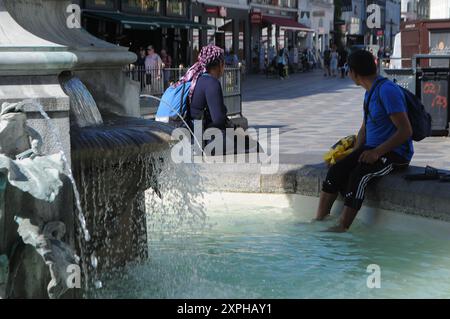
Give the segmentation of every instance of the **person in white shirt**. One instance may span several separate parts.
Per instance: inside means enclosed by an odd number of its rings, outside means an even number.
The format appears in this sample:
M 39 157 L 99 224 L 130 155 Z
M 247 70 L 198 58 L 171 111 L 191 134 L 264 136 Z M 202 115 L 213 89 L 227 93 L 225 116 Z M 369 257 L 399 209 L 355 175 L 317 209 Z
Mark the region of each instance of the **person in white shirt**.
M 147 55 L 145 59 L 145 64 L 147 84 L 151 86 L 152 80 L 159 79 L 161 76 L 162 61 L 159 55 L 155 52 L 154 47 L 151 45 L 147 47 Z

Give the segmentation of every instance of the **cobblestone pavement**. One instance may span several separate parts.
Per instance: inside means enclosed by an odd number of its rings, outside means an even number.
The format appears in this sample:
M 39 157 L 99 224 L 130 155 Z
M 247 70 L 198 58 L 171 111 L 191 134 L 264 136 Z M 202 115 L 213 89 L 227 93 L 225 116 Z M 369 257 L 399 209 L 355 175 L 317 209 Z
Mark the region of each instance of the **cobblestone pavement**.
M 252 75 L 247 77 L 243 85 L 243 113 L 248 119 L 250 126 L 256 128 L 280 128 L 280 153 L 282 163 L 292 163 L 303 162 L 306 157 L 308 162 L 319 162 L 324 154 L 336 141 L 345 136 L 357 133 L 362 122 L 363 115 L 362 104 L 364 89 L 358 87 L 349 79 L 332 78 L 324 77 L 320 71 L 308 73 L 296 74 L 285 80 L 269 79 L 262 75 Z M 415 154 L 412 164 L 419 166 L 431 165 L 441 169 L 450 169 L 450 137 L 431 137 L 421 142 L 415 143 Z

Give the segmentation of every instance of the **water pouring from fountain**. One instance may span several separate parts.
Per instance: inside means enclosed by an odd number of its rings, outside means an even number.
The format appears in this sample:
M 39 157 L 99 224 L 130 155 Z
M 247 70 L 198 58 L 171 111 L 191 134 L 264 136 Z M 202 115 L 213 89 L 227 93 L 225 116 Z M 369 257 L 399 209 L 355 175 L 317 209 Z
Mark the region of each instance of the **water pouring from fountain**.
M 7 36 L 0 38 L 0 103 L 7 102 L 34 101 L 24 105 L 23 114 L 29 127 L 38 133 L 43 141 L 42 155 L 59 154 L 65 164 L 60 191 L 53 201 L 44 204 L 7 182 L 0 205 L 0 232 L 4 234 L 0 244 L 0 254 L 8 259 L 9 274 L 6 295 L 1 297 L 38 298 L 48 297 L 48 290 L 42 289 L 51 278 L 45 259 L 29 241 L 18 235 L 17 230 L 40 232 L 50 242 L 61 239 L 80 256 L 85 291 L 69 291 L 69 297 L 88 296 L 90 288 L 102 286 L 101 277 L 130 263 L 147 258 L 147 240 L 144 192 L 152 186 L 158 194 L 157 175 L 162 166 L 160 152 L 170 147 L 172 127 L 139 118 L 139 84 L 126 77 L 122 67 L 135 61 L 136 56 L 124 48 L 99 40 L 83 30 L 67 27 L 67 8 L 71 1 L 41 0 L 0 0 L 0 31 Z M 15 209 L 26 208 L 30 223 L 17 225 L 14 220 Z M 65 234 L 59 233 L 53 240 L 47 230 L 56 222 L 59 230 L 64 224 Z M 36 225 L 37 215 L 41 223 Z M 51 297 L 61 297 L 58 293 Z

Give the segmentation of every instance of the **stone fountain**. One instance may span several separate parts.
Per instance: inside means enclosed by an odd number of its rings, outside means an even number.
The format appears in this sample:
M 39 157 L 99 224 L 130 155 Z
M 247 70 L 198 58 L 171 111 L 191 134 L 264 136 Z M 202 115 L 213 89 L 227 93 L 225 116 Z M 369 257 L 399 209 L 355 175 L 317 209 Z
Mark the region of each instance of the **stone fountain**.
M 144 191 L 150 187 L 157 188 L 154 170 L 160 160 L 155 154 L 169 145 L 171 129 L 165 125 L 138 118 L 140 85 L 129 79 L 122 71 L 124 66 L 135 61 L 136 56 L 125 48 L 116 46 L 96 38 L 80 28 L 68 23 L 70 0 L 0 0 L 0 105 L 4 105 L 0 126 L 0 163 L 8 163 L 0 167 L 0 297 L 21 298 L 82 297 L 81 289 L 68 289 L 65 270 L 67 266 L 75 264 L 81 267 L 84 287 L 88 289 L 105 273 L 146 257 L 147 242 L 143 201 Z M 39 172 L 52 170 L 53 180 L 45 180 L 28 178 L 18 187 L 12 172 L 26 171 L 27 167 Z M 91 239 L 86 240 L 76 216 L 83 212 Z M 71 183 L 71 176 L 75 177 L 79 195 Z M 33 185 L 42 191 L 37 194 L 33 190 Z M 65 155 L 66 163 L 61 162 L 61 154 Z M 74 205 L 79 196 L 80 206 Z M 43 106 L 40 111 L 35 105 Z M 45 112 L 49 119 L 42 117 Z

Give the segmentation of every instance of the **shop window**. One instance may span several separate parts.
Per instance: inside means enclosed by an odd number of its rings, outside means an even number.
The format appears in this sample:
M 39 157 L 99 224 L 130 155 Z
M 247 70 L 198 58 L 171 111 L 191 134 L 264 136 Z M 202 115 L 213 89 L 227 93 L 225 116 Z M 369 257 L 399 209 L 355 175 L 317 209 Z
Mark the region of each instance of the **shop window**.
M 207 40 L 208 44 L 213 44 L 223 48 L 226 50 L 232 50 L 233 46 L 232 20 L 228 20 L 221 18 L 208 18 L 207 23 L 216 27 L 216 30 L 209 29 L 207 32 Z
M 233 21 L 231 20 L 224 20 L 224 24 L 222 28 L 225 30 L 225 50 L 231 52 L 233 49 L 233 30 L 232 32 L 233 25 L 232 27 Z M 234 52 L 235 54 L 237 53 L 235 52 Z
M 160 2 L 162 1 L 148 0 L 122 0 L 122 10 L 127 12 L 138 13 L 156 14 L 160 14 Z
M 115 0 L 85 0 L 85 4 L 86 8 L 91 9 L 97 9 L 114 10 L 115 8 Z
M 183 17 L 187 15 L 187 1 L 183 0 L 167 0 L 166 5 L 166 12 L 168 16 L 170 16 Z

